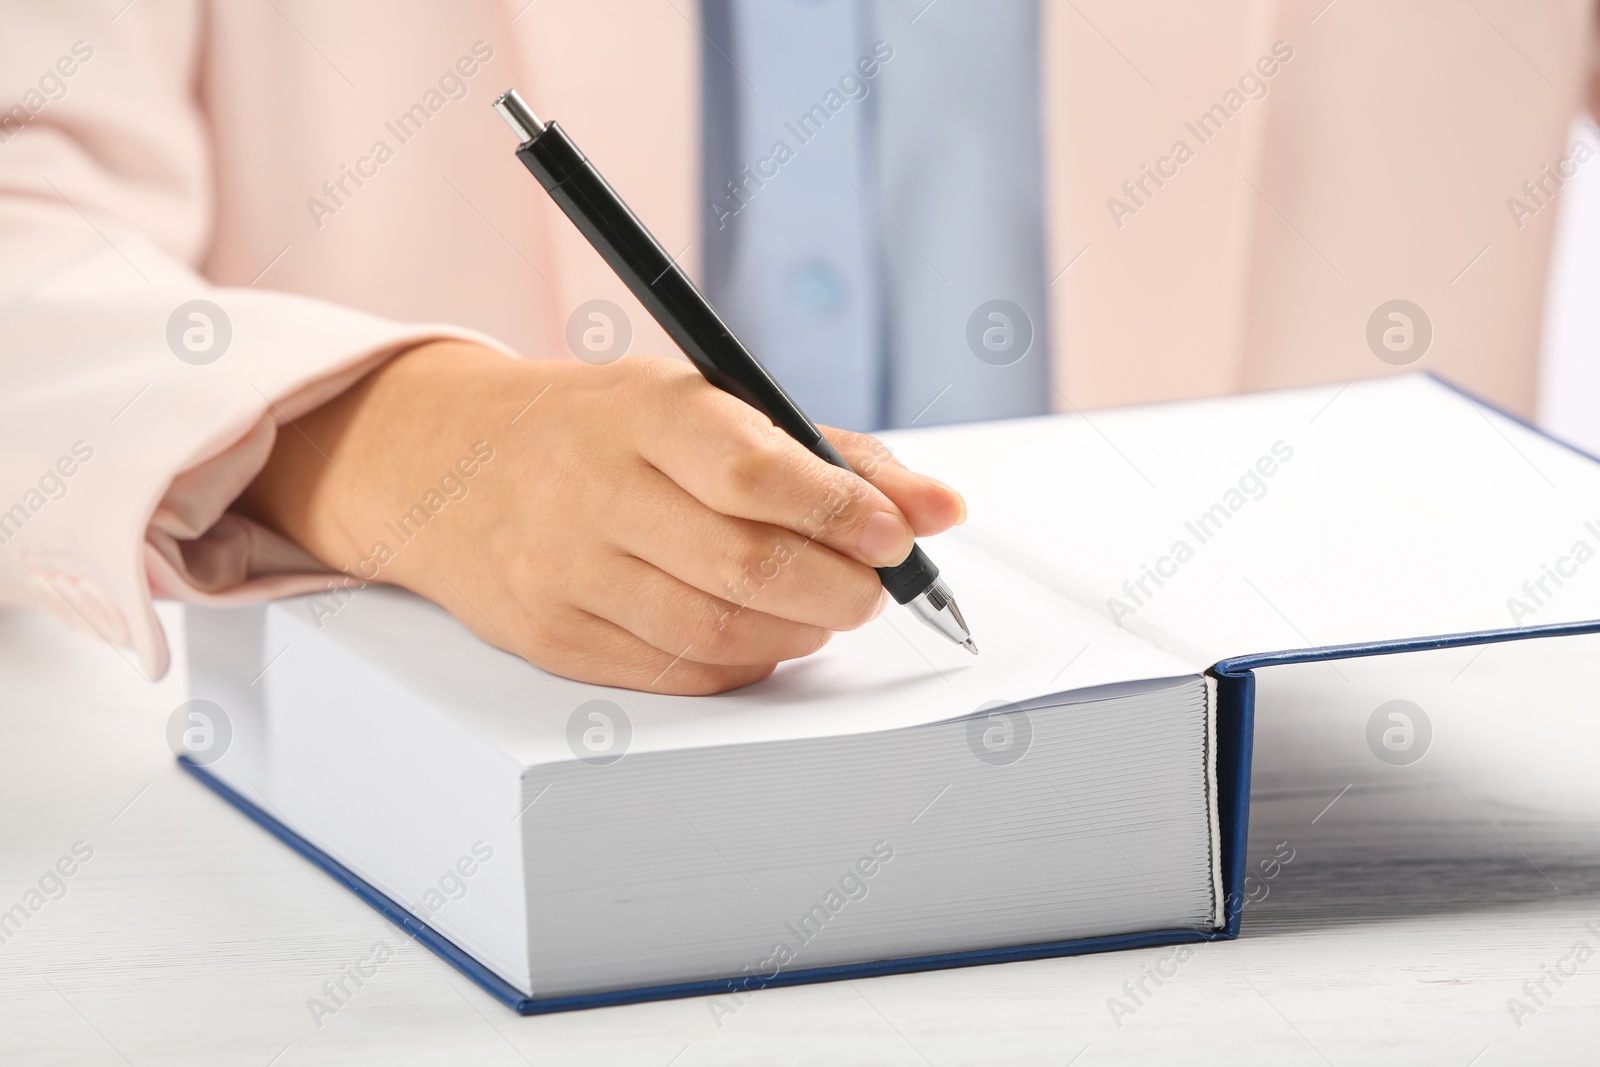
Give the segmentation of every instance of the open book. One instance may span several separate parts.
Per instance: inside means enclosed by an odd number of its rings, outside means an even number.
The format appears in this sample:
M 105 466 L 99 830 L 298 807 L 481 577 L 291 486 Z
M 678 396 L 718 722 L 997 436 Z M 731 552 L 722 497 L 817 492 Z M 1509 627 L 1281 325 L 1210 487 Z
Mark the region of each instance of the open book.
M 976 660 L 895 610 L 752 687 L 710 698 L 673 697 L 570 683 L 482 643 L 437 607 L 395 589 L 366 588 L 248 608 L 190 610 L 191 710 L 207 723 L 183 763 L 247 814 L 327 870 L 509 1005 L 525 1013 L 683 995 L 739 994 L 793 982 L 1233 936 L 1238 932 L 1248 798 L 1253 669 L 1278 664 L 1600 629 L 1600 465 L 1428 377 L 1410 377 L 1327 388 L 889 435 L 901 458 L 965 491 L 972 520 L 930 546 L 985 650 Z

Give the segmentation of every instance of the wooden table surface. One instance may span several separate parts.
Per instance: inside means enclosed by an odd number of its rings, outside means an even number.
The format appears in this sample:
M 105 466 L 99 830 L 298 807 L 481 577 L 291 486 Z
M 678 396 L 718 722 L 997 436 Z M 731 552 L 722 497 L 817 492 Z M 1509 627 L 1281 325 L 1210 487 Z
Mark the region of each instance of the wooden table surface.
M 1600 1049 L 1600 771 L 1600 640 L 1580 638 L 1277 670 L 1261 675 L 1250 857 L 1261 873 L 1240 941 L 1199 947 L 1181 961 L 1165 948 L 764 991 L 719 1023 L 705 1000 L 685 1000 L 523 1019 L 513 1015 L 176 768 L 163 736 L 167 716 L 186 697 L 182 659 L 163 683 L 145 683 L 126 656 L 33 613 L 0 613 L 0 913 L 25 900 L 44 903 L 0 945 L 0 1063 L 39 1064 L 629 1064 L 682 1067 L 722 1064 L 1023 1064 L 1198 1063 L 1491 1065 L 1596 1061 Z M 1409 766 L 1389 766 L 1369 749 L 1365 730 L 1375 707 L 1402 698 L 1424 708 L 1434 733 L 1426 756 Z M 381 941 L 398 950 L 335 1014 L 314 1018 L 307 1001 Z M 163 606 L 170 633 L 181 634 L 179 616 Z M 71 878 L 47 877 L 65 857 Z

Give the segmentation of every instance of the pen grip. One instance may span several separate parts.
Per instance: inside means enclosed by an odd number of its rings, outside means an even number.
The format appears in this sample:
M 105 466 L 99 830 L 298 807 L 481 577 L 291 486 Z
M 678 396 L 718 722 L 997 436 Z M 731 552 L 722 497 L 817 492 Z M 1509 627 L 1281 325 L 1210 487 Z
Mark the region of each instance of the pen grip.
M 557 123 L 551 122 L 518 149 L 517 156 L 627 287 L 710 383 L 750 405 L 819 457 L 848 471 L 853 469 L 724 322 L 705 297 Z M 926 591 L 937 577 L 938 569 L 916 545 L 906 560 L 896 566 L 877 569 L 881 582 L 902 605 Z

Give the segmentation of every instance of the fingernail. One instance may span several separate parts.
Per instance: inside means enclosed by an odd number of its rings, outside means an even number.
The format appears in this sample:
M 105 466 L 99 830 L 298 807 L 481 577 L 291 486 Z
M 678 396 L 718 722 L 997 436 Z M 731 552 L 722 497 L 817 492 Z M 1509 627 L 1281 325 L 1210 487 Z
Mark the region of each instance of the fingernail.
M 867 520 L 859 542 L 860 553 L 869 564 L 876 566 L 890 566 L 903 561 L 909 554 L 914 541 L 914 533 L 904 519 L 893 513 L 879 511 Z

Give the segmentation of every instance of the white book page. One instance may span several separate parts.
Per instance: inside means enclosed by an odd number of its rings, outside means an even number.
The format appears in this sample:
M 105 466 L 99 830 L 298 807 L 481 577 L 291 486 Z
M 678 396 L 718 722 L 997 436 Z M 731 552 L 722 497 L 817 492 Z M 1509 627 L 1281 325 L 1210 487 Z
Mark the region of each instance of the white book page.
M 361 589 L 331 616 L 327 598 L 307 597 L 273 604 L 275 641 L 284 645 L 276 671 L 292 667 L 296 644 L 331 641 L 368 660 L 395 681 L 524 765 L 575 759 L 568 741 L 569 722 L 581 704 L 606 699 L 622 710 L 630 727 L 629 753 L 873 732 L 962 717 L 985 705 L 1015 702 L 1100 685 L 1197 675 L 1202 667 L 1162 651 L 968 546 L 942 536 L 925 544 L 958 597 L 983 653 L 975 657 L 923 626 L 906 610 L 892 603 L 883 616 L 857 631 L 837 635 L 819 654 L 783 665 L 767 680 L 717 697 L 689 698 L 580 684 L 538 670 L 519 658 L 486 645 L 438 606 L 392 588 Z
M 966 494 L 972 518 L 956 535 L 1042 580 L 1107 619 L 1191 661 L 1208 664 L 1239 654 L 1600 618 L 1600 465 L 1421 375 L 1355 384 L 890 435 L 894 449 L 909 464 L 946 481 Z

